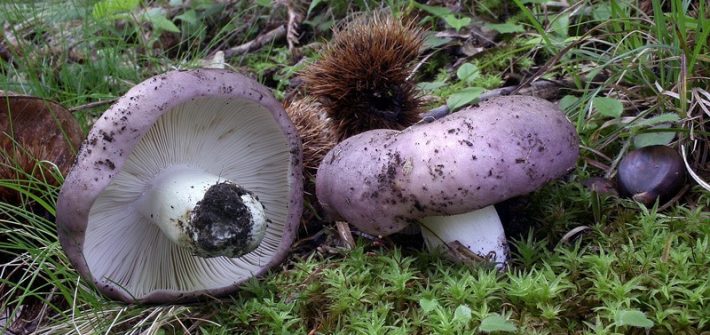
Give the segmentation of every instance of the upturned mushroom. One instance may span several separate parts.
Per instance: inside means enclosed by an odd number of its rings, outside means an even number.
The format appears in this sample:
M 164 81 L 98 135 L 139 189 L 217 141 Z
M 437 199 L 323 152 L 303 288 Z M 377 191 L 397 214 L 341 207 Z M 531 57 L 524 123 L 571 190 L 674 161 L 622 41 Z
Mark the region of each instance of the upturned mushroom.
M 284 258 L 295 237 L 302 209 L 302 175 L 300 142 L 292 123 L 267 88 L 244 76 L 224 70 L 172 71 L 149 79 L 132 88 L 95 122 L 61 190 L 57 207 L 57 220 L 60 242 L 75 268 L 107 296 L 129 302 L 163 303 L 193 300 L 206 296 L 222 295 L 236 290 L 238 284 L 265 272 Z
M 317 197 L 325 210 L 334 219 L 345 220 L 366 233 L 383 236 L 398 232 L 410 224 L 421 223 L 425 238 L 430 246 L 457 241 L 478 255 L 488 257 L 498 264 L 504 264 L 506 258 L 505 237 L 500 221 L 493 208 L 476 211 L 507 199 L 532 192 L 544 184 L 569 172 L 575 165 L 578 154 L 578 137 L 574 128 L 555 104 L 526 95 L 495 98 L 427 124 L 418 124 L 403 130 L 372 130 L 349 138 L 334 147 L 324 158 L 318 170 L 316 182 Z

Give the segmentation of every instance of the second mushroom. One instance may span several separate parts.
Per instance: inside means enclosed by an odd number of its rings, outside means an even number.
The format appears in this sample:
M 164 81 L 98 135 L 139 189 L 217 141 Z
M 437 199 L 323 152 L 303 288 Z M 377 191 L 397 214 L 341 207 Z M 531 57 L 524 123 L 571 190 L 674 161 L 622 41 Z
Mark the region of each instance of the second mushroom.
M 372 130 L 349 138 L 334 147 L 324 158 L 317 172 L 316 189 L 318 200 L 332 218 L 345 220 L 364 232 L 378 236 L 385 236 L 399 231 L 411 224 L 421 223 L 427 244 L 432 247 L 457 241 L 479 256 L 487 257 L 502 266 L 506 259 L 505 236 L 495 209 L 487 207 L 512 197 L 530 193 L 549 181 L 568 173 L 575 165 L 578 154 L 578 137 L 574 128 L 556 105 L 542 99 L 525 96 L 512 96 L 491 99 L 475 107 L 458 112 L 428 124 L 418 124 L 401 131 L 391 130 Z

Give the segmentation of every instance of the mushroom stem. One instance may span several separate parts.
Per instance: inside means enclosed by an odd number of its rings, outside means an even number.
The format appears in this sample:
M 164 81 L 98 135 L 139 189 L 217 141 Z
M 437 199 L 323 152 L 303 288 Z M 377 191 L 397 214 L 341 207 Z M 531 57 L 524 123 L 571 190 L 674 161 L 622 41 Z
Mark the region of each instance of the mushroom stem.
M 267 221 L 263 206 L 255 195 L 238 185 L 213 174 L 194 168 L 183 166 L 167 168 L 154 178 L 150 188 L 139 199 L 139 211 L 145 218 L 159 227 L 168 239 L 180 246 L 189 249 L 193 254 L 203 257 L 214 257 L 218 256 L 239 257 L 256 249 L 264 237 Z
M 476 255 L 490 260 L 499 268 L 504 267 L 507 256 L 507 247 L 505 235 L 502 224 L 493 205 L 462 214 L 447 216 L 432 216 L 423 218 L 419 221 L 423 227 L 422 234 L 428 249 L 433 250 L 455 241 L 460 243 Z

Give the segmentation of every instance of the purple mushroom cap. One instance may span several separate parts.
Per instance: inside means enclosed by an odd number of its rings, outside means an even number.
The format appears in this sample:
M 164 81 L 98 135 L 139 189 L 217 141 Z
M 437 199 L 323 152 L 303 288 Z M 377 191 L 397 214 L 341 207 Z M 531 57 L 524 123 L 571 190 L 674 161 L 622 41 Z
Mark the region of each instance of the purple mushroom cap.
M 492 205 L 507 199 L 533 192 L 551 180 L 561 177 L 574 168 L 578 154 L 579 139 L 574 127 L 556 105 L 543 99 L 527 96 L 506 96 L 491 99 L 430 123 L 414 125 L 401 131 L 391 130 L 373 130 L 350 137 L 333 148 L 323 159 L 318 170 L 316 182 L 316 194 L 325 211 L 334 219 L 343 219 L 368 234 L 385 236 L 399 231 L 422 218 L 463 214 Z
M 227 294 L 236 290 L 239 284 L 266 271 L 283 260 L 295 238 L 302 210 L 302 189 L 301 144 L 295 129 L 281 105 L 266 87 L 247 77 L 225 70 L 201 70 L 173 71 L 150 78 L 131 89 L 97 120 L 80 150 L 76 163 L 68 175 L 59 195 L 56 217 L 60 242 L 74 267 L 107 296 L 127 302 L 174 303 Z M 213 175 L 220 180 L 231 181 L 248 190 L 263 206 L 267 224 L 263 238 L 255 249 L 239 257 L 200 257 L 170 240 L 146 215 L 145 198 L 158 178 L 168 178 L 173 171 Z

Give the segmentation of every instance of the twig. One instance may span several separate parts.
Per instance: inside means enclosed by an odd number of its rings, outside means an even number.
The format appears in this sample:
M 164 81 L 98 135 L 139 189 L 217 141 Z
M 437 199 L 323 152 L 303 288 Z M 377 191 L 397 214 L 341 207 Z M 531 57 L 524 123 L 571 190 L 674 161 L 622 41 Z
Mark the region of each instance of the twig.
M 281 25 L 276 28 L 264 34 L 260 35 L 253 40 L 237 46 L 231 48 L 224 51 L 225 55 L 225 58 L 229 58 L 253 51 L 258 49 L 269 43 L 271 43 L 286 36 L 287 30 L 285 25 Z
M 479 100 L 483 101 L 497 96 L 513 94 L 517 89 L 517 94 L 534 96 L 546 99 L 550 99 L 559 94 L 559 88 L 569 86 L 569 83 L 564 81 L 558 81 L 542 80 L 531 83 L 529 87 L 521 89 L 517 86 L 511 87 L 505 87 L 485 92 L 479 97 Z
M 111 104 L 118 100 L 118 98 L 114 98 L 112 99 L 97 101 L 74 107 L 68 109 L 72 113 L 104 105 Z
M 543 80 L 534 82 L 528 87 L 518 90 L 519 86 L 509 86 L 491 90 L 485 92 L 480 95 L 478 101 L 483 101 L 495 97 L 509 95 L 517 91 L 517 94 L 534 96 L 546 99 L 550 99 L 558 94 L 560 88 L 568 86 L 568 83 L 563 81 L 562 82 L 554 81 Z M 450 112 L 447 105 L 443 105 L 421 114 L 422 122 L 430 122 L 445 116 Z
M 353 249 L 355 246 L 355 242 L 351 231 L 349 227 L 347 222 L 341 221 L 335 221 L 339 237 L 345 245 L 347 249 Z
M 685 194 L 690 188 L 690 184 L 686 183 L 676 195 L 665 203 L 659 206 L 658 209 L 659 212 L 664 210 L 668 208 L 679 201 Z
M 291 248 L 292 250 L 296 250 L 300 248 L 303 244 L 308 243 L 317 239 L 321 238 L 321 236 L 325 234 L 325 229 L 322 229 L 310 236 L 308 236 L 299 240 L 294 243 L 293 244 Z
M 498 265 L 499 263 L 495 262 L 495 252 L 493 251 L 484 256 L 479 255 L 470 250 L 459 241 L 455 240 L 444 244 L 449 257 L 453 258 L 453 260 L 465 265 L 472 267 L 484 264 Z M 504 262 L 499 270 L 502 271 L 508 266 Z
M 586 231 L 591 229 L 590 227 L 585 225 L 581 225 L 574 228 L 569 231 L 563 235 L 564 236 L 560 239 L 560 243 L 566 244 L 570 244 L 570 241 L 575 237 Z
M 429 58 L 433 56 L 436 52 L 437 51 L 435 51 L 428 54 L 421 59 L 414 67 L 410 73 L 407 77 L 406 80 L 411 80 L 414 75 L 418 72 L 419 68 L 429 60 Z
M 286 34 L 287 38 L 288 49 L 292 54 L 297 51 L 295 49 L 299 43 L 299 39 L 300 35 L 299 28 L 304 18 L 304 16 L 300 11 L 294 4 L 294 1 L 286 1 L 285 5 L 287 8 L 288 15 L 287 32 Z

